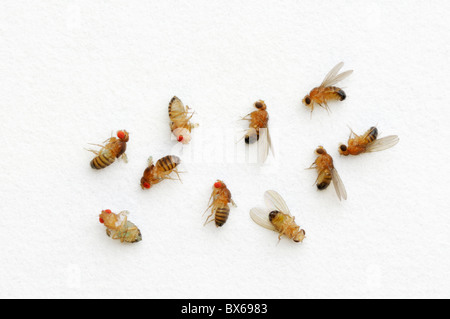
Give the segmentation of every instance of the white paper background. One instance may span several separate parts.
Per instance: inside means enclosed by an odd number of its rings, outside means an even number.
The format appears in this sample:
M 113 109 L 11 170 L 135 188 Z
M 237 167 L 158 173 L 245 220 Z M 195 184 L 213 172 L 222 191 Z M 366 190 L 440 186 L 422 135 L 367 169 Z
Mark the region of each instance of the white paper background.
M 346 1 L 13 1 L 0 3 L 0 92 L 2 147 L 0 218 L 0 297 L 273 298 L 346 297 L 450 297 L 450 220 L 448 183 L 449 129 L 448 85 L 450 44 L 449 21 L 450 5 L 449 1 Z M 175 143 L 169 139 L 167 104 L 175 94 L 196 111 L 195 122 L 201 123 L 182 158 L 183 184 L 169 180 L 148 191 L 141 191 L 138 183 L 150 154 L 156 159 L 173 152 Z M 276 154 L 263 168 L 234 158 L 234 133 L 246 127 L 238 118 L 252 111 L 252 103 L 260 98 L 267 102 Z M 283 239 L 277 246 L 277 234 L 256 226 L 249 217 L 250 208 L 263 205 L 263 192 L 273 188 L 282 194 L 308 236 L 302 245 Z M 342 83 L 349 99 L 330 105 L 332 114 L 318 108 L 311 117 L 300 101 L 340 60 L 356 72 Z M 348 138 L 348 126 L 361 133 L 376 123 L 382 135 L 399 134 L 401 143 L 387 151 L 350 158 L 339 157 L 336 146 Z M 328 149 L 346 186 L 349 200 L 340 204 L 332 187 L 321 193 L 312 186 L 317 173 L 305 170 L 314 160 L 313 149 L 320 144 Z M 129 130 L 128 163 L 119 162 L 98 173 L 88 166 L 93 155 L 83 149 L 90 143 L 100 143 L 118 129 Z M 101 210 L 109 208 L 116 212 L 126 209 L 131 212 L 130 219 L 140 227 L 144 240 L 132 246 L 109 239 L 97 218 Z M 225 179 L 237 204 L 224 228 L 203 227 L 204 213 L 214 180 Z

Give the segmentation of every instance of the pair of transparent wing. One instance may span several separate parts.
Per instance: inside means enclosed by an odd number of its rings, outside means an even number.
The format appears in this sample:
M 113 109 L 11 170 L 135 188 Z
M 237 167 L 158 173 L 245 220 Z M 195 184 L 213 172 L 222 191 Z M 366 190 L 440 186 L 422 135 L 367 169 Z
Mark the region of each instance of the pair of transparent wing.
M 266 207 L 265 209 L 255 207 L 250 210 L 250 215 L 253 221 L 259 225 L 270 230 L 277 231 L 271 222 L 270 223 L 269 216 L 270 212 L 276 210 L 288 215 L 292 216 L 288 207 L 283 198 L 277 192 L 272 190 L 269 190 L 265 192 L 264 196 Z
M 343 200 L 341 199 L 347 200 L 347 193 L 344 185 L 336 169 L 334 167 L 331 171 L 332 175 L 332 179 L 335 190 L 339 200 Z
M 399 141 L 399 139 L 397 135 L 391 135 L 376 140 L 368 145 L 366 148 L 366 152 L 376 152 L 388 149 L 396 145 Z
M 272 143 L 269 131 L 269 127 L 267 126 L 266 128 L 262 128 L 258 131 L 260 132 L 258 143 L 258 161 L 263 164 L 266 160 L 268 156 L 270 150 L 272 150 L 272 154 L 274 154 L 273 151 Z
M 323 87 L 328 87 L 336 84 L 352 74 L 353 70 L 346 71 L 342 73 L 338 74 L 338 73 L 345 63 L 341 62 L 331 69 L 329 73 L 328 73 L 320 86 Z

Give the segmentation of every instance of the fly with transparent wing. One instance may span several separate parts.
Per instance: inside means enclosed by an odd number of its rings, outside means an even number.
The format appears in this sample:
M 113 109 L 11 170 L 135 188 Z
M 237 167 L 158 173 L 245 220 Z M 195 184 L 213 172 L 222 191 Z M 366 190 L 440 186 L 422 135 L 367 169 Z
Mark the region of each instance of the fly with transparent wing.
M 324 108 L 329 111 L 328 101 L 342 101 L 346 99 L 346 93 L 342 89 L 335 86 L 334 85 L 343 80 L 351 74 L 352 74 L 353 70 L 349 70 L 339 74 L 338 73 L 345 63 L 340 62 L 329 72 L 319 87 L 315 87 L 309 94 L 305 96 L 302 102 L 306 106 L 310 108 L 312 113 L 316 104 Z
M 344 156 L 351 155 L 358 155 L 362 153 L 369 152 L 375 152 L 385 150 L 390 148 L 396 145 L 399 141 L 398 135 L 392 135 L 388 136 L 378 139 L 378 130 L 376 127 L 372 127 L 361 136 L 356 134 L 351 130 L 350 136 L 348 140 L 348 145 L 340 144 L 339 149 L 339 153 Z
M 264 101 L 260 100 L 256 102 L 255 101 L 254 106 L 257 110 L 256 110 L 242 118 L 242 119 L 250 121 L 249 128 L 246 132 L 244 137 L 245 139 L 245 143 L 250 144 L 257 142 L 258 152 L 258 163 L 264 163 L 268 156 L 270 149 L 273 155 L 273 150 L 272 143 L 269 130 L 269 116 L 267 111 L 267 107 Z
M 276 191 L 269 190 L 265 192 L 264 197 L 266 205 L 266 209 L 259 208 L 255 207 L 250 210 L 250 216 L 255 223 L 263 227 L 276 232 L 279 233 L 279 241 L 283 235 L 296 242 L 302 242 L 305 237 L 305 231 L 298 226 L 295 222 L 295 217 L 292 216 L 284 200 Z
M 324 190 L 330 185 L 332 180 L 337 195 L 340 201 L 341 199 L 347 200 L 347 194 L 343 183 L 334 165 L 332 158 L 321 145 L 314 151 L 318 156 L 315 161 L 311 166 L 310 169 L 316 169 L 318 173 L 318 176 L 315 182 L 317 186 L 318 190 Z
M 189 107 L 184 105 L 178 97 L 174 96 L 170 101 L 168 109 L 170 121 L 170 127 L 172 132 L 179 142 L 183 144 L 188 144 L 191 140 L 191 130 L 196 127 L 198 127 L 198 124 L 194 124 L 190 122 L 191 119 L 194 113 L 190 111 Z

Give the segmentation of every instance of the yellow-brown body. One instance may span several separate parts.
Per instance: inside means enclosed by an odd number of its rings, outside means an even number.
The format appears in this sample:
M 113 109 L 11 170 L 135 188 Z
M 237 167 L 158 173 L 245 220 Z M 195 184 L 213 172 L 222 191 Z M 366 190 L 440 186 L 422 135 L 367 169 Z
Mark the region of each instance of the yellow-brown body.
M 113 213 L 109 210 L 104 210 L 100 215 L 100 222 L 104 224 L 107 229 L 106 230 L 107 235 L 114 239 L 118 239 L 122 242 L 126 242 L 133 243 L 138 242 L 142 240 L 142 236 L 140 230 L 132 223 L 127 220 L 127 212 L 122 212 L 118 214 Z
M 346 156 L 349 155 L 358 155 L 366 151 L 368 145 L 372 143 L 376 140 L 378 135 L 378 131 L 376 127 L 372 127 L 361 136 L 355 135 L 355 138 L 349 138 L 348 142 L 348 146 L 340 145 L 339 149 L 339 153 Z
M 182 103 L 175 95 L 171 100 L 168 107 L 169 117 L 171 121 L 170 125 L 172 131 L 177 128 L 184 128 L 191 132 L 191 129 L 195 127 L 197 124 L 190 124 L 190 120 L 194 114 L 189 114 L 188 109 L 181 108 L 177 103 Z
M 245 118 L 250 121 L 249 128 L 245 136 L 245 143 L 250 144 L 255 142 L 259 139 L 260 129 L 263 128 L 267 128 L 268 124 L 269 116 L 266 110 L 266 105 L 264 101 L 260 100 L 253 105 L 258 109 L 250 114 Z
M 269 220 L 280 234 L 279 240 L 283 234 L 290 239 L 294 240 L 296 242 L 302 242 L 306 236 L 305 231 L 298 226 L 295 222 L 295 218 L 287 214 L 283 213 L 279 211 L 272 211 L 269 215 Z
M 169 104 L 168 109 L 170 121 L 170 127 L 172 132 L 177 138 L 179 142 L 186 144 L 190 142 L 191 138 L 190 134 L 192 129 L 198 126 L 198 124 L 192 124 L 190 121 L 193 115 L 193 112 L 189 112 L 189 107 L 187 106 L 185 107 L 181 101 L 175 95 L 171 100 Z
M 351 70 L 338 74 L 344 63 L 340 62 L 328 73 L 323 81 L 319 87 L 315 87 L 309 94 L 305 96 L 303 100 L 303 104 L 311 109 L 311 114 L 316 104 L 329 110 L 327 102 L 337 100 L 342 101 L 346 99 L 346 94 L 342 89 L 335 86 L 338 82 L 349 76 L 353 71 Z
M 336 193 L 340 201 L 341 199 L 347 200 L 347 193 L 344 185 L 337 171 L 334 166 L 332 158 L 321 145 L 314 151 L 318 156 L 311 166 L 310 169 L 316 169 L 318 173 L 318 176 L 316 180 L 316 185 L 319 190 L 324 190 L 333 182 Z
M 141 186 L 143 189 L 147 189 L 165 179 L 172 179 L 168 175 L 174 171 L 178 174 L 177 167 L 181 161 L 179 157 L 172 155 L 168 155 L 158 160 L 154 166 L 152 159 L 149 162 L 149 166 L 145 170 L 141 179 Z
M 97 155 L 91 162 L 90 165 L 93 169 L 98 169 L 96 170 L 102 169 L 112 164 L 118 158 L 122 156 L 126 157 L 125 156 L 125 152 L 127 147 L 127 143 L 129 140 L 129 134 L 125 131 L 119 131 L 122 133 L 121 138 L 112 137 L 107 140 L 107 144 L 100 149 L 100 151 L 91 151 Z
M 345 92 L 341 89 L 337 87 L 333 86 L 328 86 L 330 87 L 317 87 L 310 91 L 309 97 L 311 101 L 308 106 L 312 108 L 314 104 L 325 105 L 326 105 L 328 101 L 331 101 L 336 100 L 341 101 L 345 100 L 346 96 Z
M 213 187 L 213 191 L 210 198 L 209 202 L 213 201 L 206 210 L 205 213 L 211 206 L 211 213 L 206 220 L 205 225 L 208 223 L 210 218 L 214 215 L 214 219 L 216 227 L 222 227 L 226 222 L 229 216 L 230 209 L 229 204 L 231 203 L 235 205 L 232 199 L 231 193 L 227 187 L 222 181 L 218 180 Z
M 332 180 L 332 170 L 334 169 L 333 160 L 332 158 L 326 151 L 323 147 L 319 147 L 315 152 L 319 155 L 314 163 L 316 169 L 318 173 L 318 177 L 316 181 L 317 188 L 320 190 L 326 189 L 330 184 Z

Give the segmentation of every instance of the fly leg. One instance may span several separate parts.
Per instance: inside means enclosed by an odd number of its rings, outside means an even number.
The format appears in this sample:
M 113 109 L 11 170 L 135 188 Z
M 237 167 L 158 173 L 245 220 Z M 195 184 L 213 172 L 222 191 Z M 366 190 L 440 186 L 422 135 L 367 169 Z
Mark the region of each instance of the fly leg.
M 182 181 L 180 177 L 179 173 L 183 173 L 181 172 L 180 172 L 176 169 L 178 168 L 174 168 L 173 170 L 177 175 L 177 176 L 181 183 L 182 183 Z
M 207 218 L 204 224 L 204 226 L 210 222 L 214 220 L 214 219 L 213 217 L 210 221 L 209 219 L 214 215 L 216 209 L 216 205 L 214 205 L 211 211 L 211 213 Z
M 312 119 L 312 115 L 314 108 L 315 103 L 313 100 L 310 105 L 307 106 L 311 109 L 310 114 L 310 119 Z
M 98 151 L 88 149 L 84 149 L 86 150 L 93 153 L 98 156 L 100 152 Z
M 331 112 L 331 110 L 328 105 L 326 101 L 324 101 L 324 105 L 325 105 L 324 107 L 327 111 L 329 115 Z
M 112 137 L 108 139 L 103 142 L 104 143 L 110 143 L 116 140 L 116 138 L 114 137 Z M 113 134 L 114 133 L 110 134 L 113 135 Z
M 317 167 L 313 165 L 317 165 L 315 164 L 317 163 L 313 162 L 310 167 L 304 169 L 306 170 L 310 169 L 314 169 Z
M 89 143 L 89 145 L 97 146 L 101 148 L 101 150 L 99 151 L 92 150 L 88 149 L 85 148 L 85 150 L 92 152 L 97 155 L 99 155 L 101 151 L 102 150 L 103 150 L 105 146 L 104 145 Z
M 346 125 L 348 126 L 350 130 L 350 134 L 349 138 L 350 140 L 353 134 L 355 137 L 359 137 L 360 136 L 353 132 L 353 131 L 350 126 Z

